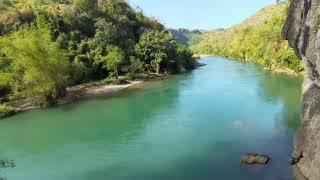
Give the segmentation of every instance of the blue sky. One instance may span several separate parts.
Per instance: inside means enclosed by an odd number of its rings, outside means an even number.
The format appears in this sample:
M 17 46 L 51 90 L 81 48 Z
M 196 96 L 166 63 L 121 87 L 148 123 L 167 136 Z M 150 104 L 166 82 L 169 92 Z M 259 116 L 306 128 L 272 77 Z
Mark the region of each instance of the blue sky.
M 255 13 L 258 10 L 268 5 L 275 3 L 275 0 L 129 0 L 130 4 L 134 7 L 140 7 L 146 15 L 155 17 L 169 28 L 178 28 L 201 29 L 207 29 L 226 28 L 239 23 Z

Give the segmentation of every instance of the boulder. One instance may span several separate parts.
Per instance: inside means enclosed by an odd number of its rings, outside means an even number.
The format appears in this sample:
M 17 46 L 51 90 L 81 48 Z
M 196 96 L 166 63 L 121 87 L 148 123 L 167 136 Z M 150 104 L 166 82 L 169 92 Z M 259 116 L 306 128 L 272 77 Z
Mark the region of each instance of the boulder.
M 262 154 L 248 153 L 244 155 L 241 158 L 240 162 L 243 164 L 254 165 L 256 164 L 261 165 L 265 165 L 269 162 L 270 158 L 266 155 Z

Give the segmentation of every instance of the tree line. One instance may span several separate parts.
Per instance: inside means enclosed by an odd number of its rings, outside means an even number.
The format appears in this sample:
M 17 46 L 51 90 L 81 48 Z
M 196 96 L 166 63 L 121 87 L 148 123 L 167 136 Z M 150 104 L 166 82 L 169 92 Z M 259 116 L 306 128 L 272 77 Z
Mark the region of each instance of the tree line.
M 100 80 L 108 78 L 115 82 L 119 82 L 119 76 L 134 78 L 137 73 L 178 73 L 185 70 L 189 70 L 195 67 L 195 60 L 191 51 L 185 46 L 178 44 L 173 37 L 162 24 L 152 18 L 144 16 L 143 12 L 134 9 L 124 0 L 2 0 L 0 6 L 0 101 L 9 101 L 24 98 L 36 98 L 40 102 L 51 103 L 64 95 L 68 86 L 75 85 L 91 81 Z

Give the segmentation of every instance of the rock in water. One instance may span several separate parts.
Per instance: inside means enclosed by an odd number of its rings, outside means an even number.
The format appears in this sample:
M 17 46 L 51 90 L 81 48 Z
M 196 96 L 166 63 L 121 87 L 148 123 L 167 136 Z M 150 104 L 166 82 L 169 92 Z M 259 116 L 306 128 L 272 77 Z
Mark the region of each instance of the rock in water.
M 253 164 L 265 165 L 269 162 L 270 158 L 266 155 L 262 154 L 248 153 L 243 156 L 242 155 L 240 162 L 243 164 L 255 165 Z
M 232 123 L 233 128 L 237 129 L 241 129 L 249 127 L 248 126 L 245 122 L 241 121 L 237 121 L 239 120 L 235 121 Z

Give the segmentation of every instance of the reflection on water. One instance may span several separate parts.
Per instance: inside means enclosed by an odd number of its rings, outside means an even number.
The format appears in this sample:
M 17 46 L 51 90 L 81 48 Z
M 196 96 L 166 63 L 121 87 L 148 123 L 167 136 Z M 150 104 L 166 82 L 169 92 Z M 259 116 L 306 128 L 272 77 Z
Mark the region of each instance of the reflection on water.
M 262 95 L 260 96 L 268 100 L 278 102 L 276 101 L 283 103 L 283 110 L 279 113 L 279 117 L 280 121 L 283 120 L 284 126 L 287 126 L 293 129 L 297 129 L 300 125 L 300 105 L 299 107 L 300 101 L 301 93 L 301 88 L 296 87 L 301 87 L 302 81 L 302 77 L 281 76 L 281 80 L 279 83 L 279 77 L 276 75 L 272 75 L 272 72 L 265 71 L 263 76 L 259 76 L 258 80 L 260 83 Z
M 42 110 L 38 110 L 17 115 L 0 122 L 0 156 L 16 160 L 17 168 L 6 171 L 5 175 L 11 180 L 29 179 L 36 180 L 89 180 L 100 180 L 104 179 L 121 180 L 161 180 L 165 179 L 190 180 L 222 179 L 231 180 L 266 180 L 291 179 L 291 170 L 287 162 L 288 157 L 292 149 L 292 136 L 299 123 L 301 79 L 280 75 L 273 74 L 256 65 L 212 57 L 204 60 L 207 65 L 190 73 L 171 77 L 165 80 L 146 83 L 141 89 L 122 93 L 114 97 L 98 99 Z M 248 167 L 239 165 L 239 157 L 246 152 L 259 152 L 269 154 L 272 158 L 270 164 L 265 167 Z

